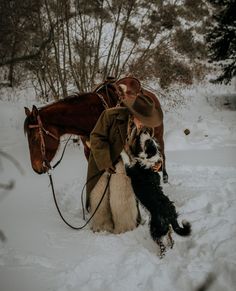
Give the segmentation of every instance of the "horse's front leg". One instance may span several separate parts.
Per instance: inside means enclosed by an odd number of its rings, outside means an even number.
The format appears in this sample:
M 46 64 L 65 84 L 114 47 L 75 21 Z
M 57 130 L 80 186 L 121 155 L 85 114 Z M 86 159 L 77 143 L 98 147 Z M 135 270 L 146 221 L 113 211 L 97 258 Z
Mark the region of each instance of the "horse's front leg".
M 80 138 L 83 144 L 84 148 L 84 153 L 87 160 L 88 162 L 89 158 L 90 152 L 90 147 L 89 138 L 86 136 L 80 136 Z

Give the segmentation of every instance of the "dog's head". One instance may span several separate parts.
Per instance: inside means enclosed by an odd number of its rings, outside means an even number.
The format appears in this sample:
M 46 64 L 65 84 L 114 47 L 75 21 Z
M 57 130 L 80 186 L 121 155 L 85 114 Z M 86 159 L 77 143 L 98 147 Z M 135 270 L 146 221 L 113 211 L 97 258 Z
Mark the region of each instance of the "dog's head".
M 132 140 L 130 141 L 129 148 L 131 154 L 133 159 L 137 161 L 142 165 L 147 168 L 149 168 L 153 166 L 158 162 L 162 162 L 162 157 L 160 151 L 160 147 L 157 141 L 153 135 L 153 130 L 149 128 L 143 128 L 139 131 L 136 131 L 136 134 L 133 134 Z

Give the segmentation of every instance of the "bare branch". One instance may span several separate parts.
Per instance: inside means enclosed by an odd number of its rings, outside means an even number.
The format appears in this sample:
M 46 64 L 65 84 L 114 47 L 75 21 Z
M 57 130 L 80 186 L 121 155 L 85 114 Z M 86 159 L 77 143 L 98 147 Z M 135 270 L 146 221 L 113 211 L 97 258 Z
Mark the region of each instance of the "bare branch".
M 23 169 L 17 160 L 7 153 L 0 150 L 0 155 L 1 155 L 5 158 L 12 162 L 22 175 L 24 174 L 24 170 Z

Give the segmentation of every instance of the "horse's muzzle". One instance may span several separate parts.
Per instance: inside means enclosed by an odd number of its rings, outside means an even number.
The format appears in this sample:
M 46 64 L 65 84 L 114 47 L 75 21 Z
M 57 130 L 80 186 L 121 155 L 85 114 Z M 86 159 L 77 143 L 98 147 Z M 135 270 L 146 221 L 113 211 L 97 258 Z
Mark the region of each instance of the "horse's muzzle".
M 46 172 L 33 169 L 35 173 L 39 174 L 39 175 L 43 174 L 47 173 Z
M 34 171 L 35 172 L 40 175 L 45 173 L 48 171 L 45 169 L 39 170 L 33 169 Z
M 38 174 L 43 174 L 48 172 L 51 167 L 46 164 L 48 163 L 44 163 L 43 161 L 43 163 L 36 165 L 34 165 L 33 170 Z

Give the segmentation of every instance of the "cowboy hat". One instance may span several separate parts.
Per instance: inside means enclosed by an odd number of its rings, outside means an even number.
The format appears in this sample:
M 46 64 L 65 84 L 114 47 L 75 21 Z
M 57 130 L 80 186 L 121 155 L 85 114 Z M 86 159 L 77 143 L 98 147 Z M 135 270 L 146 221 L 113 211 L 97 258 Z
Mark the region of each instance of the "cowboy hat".
M 154 101 L 148 96 L 144 95 L 138 95 L 135 99 L 127 98 L 122 101 L 122 102 L 126 108 L 127 107 L 130 112 L 131 113 L 138 119 L 142 122 L 142 124 L 148 127 L 156 127 L 160 125 L 162 123 L 163 119 L 163 114 L 161 109 L 160 108 L 156 108 L 155 105 Z

